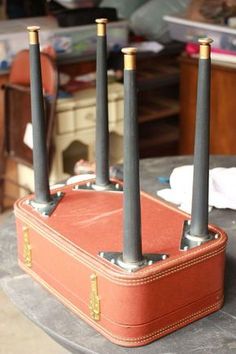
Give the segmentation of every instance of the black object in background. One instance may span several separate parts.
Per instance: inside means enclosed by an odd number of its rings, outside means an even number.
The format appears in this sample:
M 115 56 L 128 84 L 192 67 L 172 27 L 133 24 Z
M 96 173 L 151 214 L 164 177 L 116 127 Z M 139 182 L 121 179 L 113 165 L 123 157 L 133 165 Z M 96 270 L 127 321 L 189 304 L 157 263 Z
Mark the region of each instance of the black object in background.
M 83 8 L 72 10 L 60 10 L 55 12 L 54 14 L 57 19 L 58 23 L 60 27 L 66 27 L 84 25 L 90 24 L 94 24 L 95 20 L 98 18 L 106 18 L 110 21 L 116 21 L 118 20 L 117 13 L 116 9 L 112 8 L 103 8 L 95 7 L 93 8 Z
M 8 18 L 11 19 L 30 17 L 34 17 L 47 15 L 46 14 L 46 0 L 6 0 L 5 3 L 5 10 Z

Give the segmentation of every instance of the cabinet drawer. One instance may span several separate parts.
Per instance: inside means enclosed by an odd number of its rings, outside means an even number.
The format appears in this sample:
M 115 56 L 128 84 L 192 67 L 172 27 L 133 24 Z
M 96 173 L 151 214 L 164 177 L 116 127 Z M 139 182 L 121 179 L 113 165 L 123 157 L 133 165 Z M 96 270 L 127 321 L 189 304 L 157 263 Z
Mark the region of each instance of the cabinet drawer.
M 123 99 L 118 100 L 110 101 L 109 101 L 108 105 L 109 121 L 111 123 L 115 123 L 123 119 L 124 115 L 124 103 Z
M 75 132 L 79 130 L 95 127 L 96 114 L 96 110 L 95 106 L 92 106 L 88 107 L 78 108 L 74 107 L 73 109 L 57 112 L 57 134 L 61 135 L 64 134 Z
M 57 134 L 61 135 L 81 130 L 90 128 L 94 128 L 96 124 L 96 106 L 91 106 L 89 107 L 78 108 L 74 107 L 74 109 L 57 112 Z M 113 101 L 109 102 L 108 108 L 109 116 L 109 124 L 119 123 L 123 118 L 123 100 L 119 100 L 117 101 Z
M 74 114 L 75 120 L 75 130 L 79 130 L 84 129 L 95 127 L 96 121 L 96 107 L 94 106 L 89 106 L 91 107 L 87 107 L 75 109 L 75 116 Z
M 67 110 L 63 111 L 57 112 L 56 117 L 56 134 L 60 135 L 63 134 L 70 133 L 75 131 L 74 118 L 75 113 L 74 110 Z

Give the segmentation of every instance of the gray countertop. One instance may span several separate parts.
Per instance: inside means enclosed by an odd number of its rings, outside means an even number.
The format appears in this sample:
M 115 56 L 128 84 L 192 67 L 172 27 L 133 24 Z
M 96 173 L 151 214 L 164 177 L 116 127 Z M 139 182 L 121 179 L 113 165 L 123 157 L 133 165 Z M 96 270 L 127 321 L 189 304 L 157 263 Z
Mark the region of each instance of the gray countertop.
M 189 353 L 200 354 L 204 353 L 225 354 L 236 353 L 236 212 L 231 210 L 214 210 L 210 213 L 210 222 L 222 227 L 228 233 L 229 239 L 227 250 L 227 256 L 225 290 L 225 303 L 223 308 L 219 311 L 146 346 L 137 348 L 128 348 L 120 347 L 111 343 L 105 338 L 90 327 L 69 310 L 41 286 L 20 270 L 17 264 L 16 235 L 13 214 L 0 226 L 0 285 L 15 305 L 29 318 L 62 345 L 72 353 L 109 354 L 134 353 L 141 354 L 178 354 Z M 140 166 L 141 185 L 143 190 L 155 196 L 157 190 L 166 187 L 158 182 L 158 177 L 169 176 L 174 167 L 192 163 L 192 157 L 170 157 L 155 159 L 146 159 L 141 161 Z M 236 166 L 236 157 L 214 157 L 211 161 L 211 167 L 222 166 L 227 167 Z

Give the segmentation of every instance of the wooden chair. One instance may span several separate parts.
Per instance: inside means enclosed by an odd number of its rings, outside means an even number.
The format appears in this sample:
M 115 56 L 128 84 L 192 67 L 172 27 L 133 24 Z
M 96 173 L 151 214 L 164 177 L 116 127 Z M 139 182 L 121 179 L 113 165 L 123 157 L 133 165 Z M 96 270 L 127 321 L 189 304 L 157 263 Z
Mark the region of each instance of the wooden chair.
M 25 137 L 27 126 L 31 121 L 30 92 L 29 52 L 28 50 L 23 50 L 16 55 L 11 67 L 9 79 L 9 83 L 4 86 L 4 120 L 2 134 L 3 136 L 0 142 L 0 213 L 3 209 L 4 196 L 4 186 L 6 181 L 18 185 L 16 181 L 6 177 L 6 159 L 12 159 L 18 163 L 32 167 L 32 151 L 25 141 Z M 54 60 L 45 53 L 41 53 L 40 58 L 41 58 L 42 76 L 46 124 L 47 148 L 48 148 L 49 160 L 51 163 L 53 150 L 52 138 L 58 85 L 58 75 L 56 66 Z M 8 198 L 12 196 L 7 195 Z M 25 188 L 21 186 L 19 188 Z

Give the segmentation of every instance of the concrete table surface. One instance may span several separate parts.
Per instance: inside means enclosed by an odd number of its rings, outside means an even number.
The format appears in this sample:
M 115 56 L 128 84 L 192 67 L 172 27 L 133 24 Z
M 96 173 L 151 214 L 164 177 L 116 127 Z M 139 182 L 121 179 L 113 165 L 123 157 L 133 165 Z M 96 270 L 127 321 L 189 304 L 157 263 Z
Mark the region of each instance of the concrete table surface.
M 146 346 L 137 348 L 124 348 L 113 344 L 85 323 L 50 294 L 41 286 L 20 270 L 17 264 L 16 235 L 13 214 L 0 226 L 0 285 L 15 305 L 30 319 L 58 342 L 72 353 L 85 354 L 120 354 L 124 353 L 131 354 L 179 354 L 188 353 L 200 354 L 204 353 L 211 354 L 230 354 L 236 353 L 236 211 L 214 209 L 210 214 L 210 222 L 222 227 L 227 233 L 229 237 L 227 249 L 227 254 L 225 288 L 225 303 L 223 308 L 219 311 Z M 174 167 L 192 163 L 192 157 L 167 157 L 169 158 L 147 159 L 140 161 L 141 189 L 155 196 L 157 190 L 166 187 L 158 182 L 158 177 L 169 176 Z M 236 166 L 236 157 L 219 157 L 211 159 L 211 168 L 219 166 L 229 167 Z

